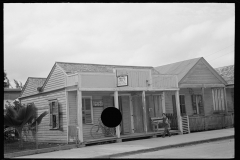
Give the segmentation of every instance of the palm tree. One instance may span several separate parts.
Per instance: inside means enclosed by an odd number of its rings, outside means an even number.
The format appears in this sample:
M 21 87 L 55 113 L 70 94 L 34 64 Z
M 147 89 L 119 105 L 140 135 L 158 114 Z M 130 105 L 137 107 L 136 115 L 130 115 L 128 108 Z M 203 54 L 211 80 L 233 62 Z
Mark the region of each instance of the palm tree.
M 38 126 L 41 122 L 42 118 L 48 114 L 48 111 L 43 112 L 38 118 L 36 118 L 37 110 L 37 108 L 33 105 L 28 105 L 26 106 L 17 101 L 15 101 L 13 107 L 9 102 L 9 105 L 6 105 L 6 113 L 4 116 L 4 125 L 11 127 L 14 127 L 17 131 L 19 135 L 20 139 L 20 148 L 24 147 L 23 146 L 22 139 L 22 133 L 23 127 L 27 126 L 29 129 L 34 130 L 36 129 L 36 122 Z

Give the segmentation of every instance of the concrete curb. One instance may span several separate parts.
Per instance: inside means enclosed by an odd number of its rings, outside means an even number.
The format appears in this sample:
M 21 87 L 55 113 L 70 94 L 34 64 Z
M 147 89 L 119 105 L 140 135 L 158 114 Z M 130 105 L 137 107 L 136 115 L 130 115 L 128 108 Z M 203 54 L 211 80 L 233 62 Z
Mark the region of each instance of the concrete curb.
M 53 147 L 40 149 L 30 150 L 18 152 L 4 154 L 4 158 L 10 158 L 24 156 L 35 154 L 44 153 L 52 152 L 54 151 L 65 150 L 75 148 L 80 148 L 84 146 L 85 145 L 78 145 L 74 144 L 72 145 L 68 145 Z
M 144 149 L 133 151 L 125 152 L 121 153 L 113 154 L 103 156 L 91 157 L 94 158 L 115 158 L 128 155 L 136 154 L 146 152 L 151 152 L 161 150 L 167 149 L 175 147 L 180 147 L 192 145 L 204 143 L 208 142 L 212 142 L 222 140 L 230 139 L 234 138 L 234 135 L 230 135 L 232 136 L 228 136 L 215 138 L 203 140 L 194 141 L 190 142 L 186 142 L 172 145 L 169 145 L 158 147 L 146 149 Z

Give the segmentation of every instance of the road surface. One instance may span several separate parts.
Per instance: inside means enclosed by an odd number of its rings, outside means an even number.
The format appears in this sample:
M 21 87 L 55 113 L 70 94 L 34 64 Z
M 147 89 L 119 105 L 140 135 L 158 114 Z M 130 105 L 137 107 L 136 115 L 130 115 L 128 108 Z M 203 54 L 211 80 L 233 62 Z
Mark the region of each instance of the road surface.
M 214 142 L 205 143 L 182 147 L 168 149 L 151 152 L 144 153 L 131 155 L 127 156 L 117 157 L 115 158 L 234 158 L 234 139 L 228 139 L 230 140 L 225 140 Z

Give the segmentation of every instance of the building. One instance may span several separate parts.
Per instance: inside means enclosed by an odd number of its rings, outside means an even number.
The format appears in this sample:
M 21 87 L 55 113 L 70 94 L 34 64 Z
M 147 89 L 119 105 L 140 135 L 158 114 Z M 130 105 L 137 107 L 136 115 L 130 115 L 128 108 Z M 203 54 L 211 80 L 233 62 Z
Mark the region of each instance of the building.
M 227 83 L 207 61 L 202 57 L 198 58 L 192 59 L 166 65 L 155 67 L 156 70 L 161 74 L 176 74 L 178 78 L 178 85 L 180 89 L 179 94 L 181 117 L 187 116 L 190 131 L 196 131 L 212 129 L 216 129 L 223 128 L 233 123 L 233 117 L 227 115 L 223 115 L 228 113 L 228 110 L 226 98 L 226 89 Z M 173 108 L 173 112 L 176 113 L 176 97 L 173 93 L 165 97 L 166 104 L 166 108 Z
M 49 111 L 49 114 L 42 119 L 42 123 L 39 125 L 37 135 L 39 141 L 45 142 L 68 143 L 79 139 L 81 143 L 90 143 L 111 138 L 120 141 L 125 138 L 131 138 L 143 136 L 156 136 L 164 131 L 153 132 L 151 121 L 151 117 L 160 117 L 163 113 L 167 113 L 172 122 L 172 133 L 182 134 L 182 124 L 180 112 L 179 97 L 179 90 L 176 75 L 166 74 L 161 74 L 152 67 L 140 66 L 128 66 L 110 65 L 90 64 L 74 63 L 56 62 L 52 68 L 47 78 L 37 78 L 29 77 L 23 88 L 20 99 L 22 104 L 26 104 L 33 103 L 38 109 L 38 115 L 45 111 Z M 98 120 L 103 110 L 108 107 L 116 107 L 122 112 L 122 121 L 120 126 L 116 127 L 116 136 L 107 138 L 103 135 L 99 139 L 94 139 L 91 135 L 91 129 L 94 124 L 98 124 Z M 168 102 L 165 103 L 165 96 L 169 93 L 176 95 L 176 100 L 175 115 L 173 116 L 174 111 L 172 106 L 168 106 Z
M 16 99 L 20 97 L 21 91 L 21 89 L 17 88 L 4 88 L 4 110 L 5 108 L 5 104 L 7 104 L 7 101 L 11 103 Z M 5 114 L 5 111 L 4 112 Z
M 227 100 L 228 112 L 230 112 L 234 113 L 234 65 L 230 65 L 228 66 L 227 66 L 216 68 L 215 69 L 219 74 L 220 75 L 224 78 L 227 83 L 226 88 L 226 94 Z

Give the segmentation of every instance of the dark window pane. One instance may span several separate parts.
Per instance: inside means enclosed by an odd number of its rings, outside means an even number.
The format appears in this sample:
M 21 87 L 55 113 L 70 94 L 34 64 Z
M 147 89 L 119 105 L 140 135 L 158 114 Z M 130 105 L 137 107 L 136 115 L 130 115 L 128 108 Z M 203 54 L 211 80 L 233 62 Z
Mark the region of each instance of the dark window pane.
M 56 126 L 56 115 L 53 115 L 53 128 L 57 127 Z
M 86 110 L 91 110 L 91 104 L 90 99 L 85 99 L 85 106 Z

